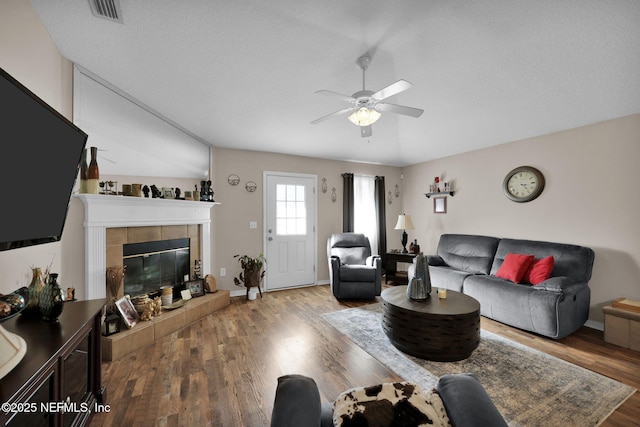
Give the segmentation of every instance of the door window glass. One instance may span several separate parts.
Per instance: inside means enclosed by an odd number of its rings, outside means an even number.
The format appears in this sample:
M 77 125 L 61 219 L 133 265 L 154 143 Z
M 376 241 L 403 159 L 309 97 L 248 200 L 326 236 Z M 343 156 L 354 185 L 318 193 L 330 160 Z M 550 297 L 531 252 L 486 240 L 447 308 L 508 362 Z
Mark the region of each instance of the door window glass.
M 276 233 L 279 235 L 306 235 L 306 218 L 307 216 L 305 202 L 305 187 L 302 185 L 296 185 L 276 184 Z

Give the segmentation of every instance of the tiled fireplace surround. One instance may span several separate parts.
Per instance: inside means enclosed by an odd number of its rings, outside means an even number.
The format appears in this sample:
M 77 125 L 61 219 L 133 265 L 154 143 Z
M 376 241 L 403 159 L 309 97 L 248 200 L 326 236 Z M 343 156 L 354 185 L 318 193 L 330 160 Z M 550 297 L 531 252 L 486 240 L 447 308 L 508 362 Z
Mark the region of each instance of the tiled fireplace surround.
M 200 249 L 199 226 L 195 224 L 188 225 L 183 225 L 154 226 L 136 227 L 108 228 L 106 231 L 106 263 L 107 267 L 118 266 L 122 266 L 123 262 L 123 245 L 126 244 L 184 238 L 190 238 L 190 277 L 193 277 L 195 260 L 200 259 Z M 107 299 L 111 298 L 110 290 L 106 289 L 106 295 Z M 119 298 L 123 296 L 123 290 L 121 286 L 120 294 L 115 296 Z

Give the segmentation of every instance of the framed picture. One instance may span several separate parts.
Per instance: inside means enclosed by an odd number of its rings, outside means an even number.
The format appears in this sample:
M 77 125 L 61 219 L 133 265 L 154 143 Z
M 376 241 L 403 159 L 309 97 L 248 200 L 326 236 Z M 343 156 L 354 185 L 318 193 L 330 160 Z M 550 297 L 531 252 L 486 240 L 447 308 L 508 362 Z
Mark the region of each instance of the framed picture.
M 118 299 L 115 304 L 126 326 L 130 329 L 138 322 L 139 318 L 138 312 L 136 310 L 130 300 L 125 297 Z
M 439 213 L 443 214 L 447 212 L 446 204 L 447 198 L 445 197 L 434 197 L 434 213 Z
M 202 279 L 195 279 L 197 280 L 193 280 L 185 282 L 186 290 L 187 288 L 190 292 L 192 297 L 196 297 L 203 296 L 205 292 L 204 287 L 204 280 Z
M 166 199 L 174 199 L 175 197 L 174 189 L 172 188 L 163 187 L 162 190 L 163 197 Z

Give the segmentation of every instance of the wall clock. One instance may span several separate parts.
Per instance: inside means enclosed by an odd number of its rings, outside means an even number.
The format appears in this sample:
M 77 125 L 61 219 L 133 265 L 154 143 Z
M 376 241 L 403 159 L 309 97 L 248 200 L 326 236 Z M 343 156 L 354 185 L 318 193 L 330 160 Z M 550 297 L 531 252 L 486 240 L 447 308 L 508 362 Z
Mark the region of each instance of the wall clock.
M 520 166 L 507 173 L 503 182 L 503 189 L 506 196 L 511 200 L 519 203 L 532 201 L 538 197 L 544 189 L 545 181 L 543 174 L 536 168 L 529 166 Z

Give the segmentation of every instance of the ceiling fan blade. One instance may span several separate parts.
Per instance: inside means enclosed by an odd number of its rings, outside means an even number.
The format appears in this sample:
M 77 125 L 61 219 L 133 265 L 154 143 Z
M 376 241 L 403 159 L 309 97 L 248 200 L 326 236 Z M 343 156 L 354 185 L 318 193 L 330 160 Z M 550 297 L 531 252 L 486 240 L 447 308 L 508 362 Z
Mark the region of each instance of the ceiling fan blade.
M 372 129 L 371 125 L 367 126 L 360 127 L 361 133 L 361 137 L 368 137 L 372 136 Z
M 332 113 L 314 120 L 310 123 L 312 124 L 316 124 L 336 116 L 345 115 L 354 111 L 355 111 L 355 107 L 348 107 L 341 110 Z
M 314 93 L 329 96 L 339 97 L 346 101 L 351 102 L 355 99 L 351 96 L 343 94 L 328 90 L 319 90 Z
M 386 87 L 371 95 L 371 98 L 378 100 L 382 100 L 397 94 L 410 88 L 412 84 L 405 80 L 402 79 Z
M 387 103 L 376 103 L 376 109 L 380 111 L 389 112 L 405 115 L 413 117 L 420 117 L 424 110 L 416 108 Z

